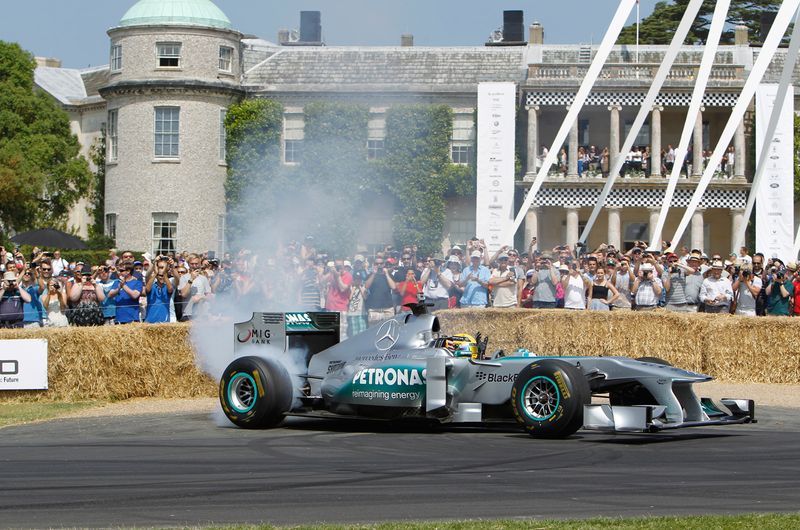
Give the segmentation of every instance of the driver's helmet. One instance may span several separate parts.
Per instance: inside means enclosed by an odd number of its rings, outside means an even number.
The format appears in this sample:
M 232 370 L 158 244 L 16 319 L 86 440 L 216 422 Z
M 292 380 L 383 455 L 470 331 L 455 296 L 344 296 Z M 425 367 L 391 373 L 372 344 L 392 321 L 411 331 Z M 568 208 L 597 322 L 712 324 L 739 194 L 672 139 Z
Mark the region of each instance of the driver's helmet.
M 477 343 L 474 337 L 468 334 L 460 334 L 452 336 L 448 339 L 446 347 L 453 352 L 453 355 L 457 357 L 466 357 L 477 358 L 478 352 Z

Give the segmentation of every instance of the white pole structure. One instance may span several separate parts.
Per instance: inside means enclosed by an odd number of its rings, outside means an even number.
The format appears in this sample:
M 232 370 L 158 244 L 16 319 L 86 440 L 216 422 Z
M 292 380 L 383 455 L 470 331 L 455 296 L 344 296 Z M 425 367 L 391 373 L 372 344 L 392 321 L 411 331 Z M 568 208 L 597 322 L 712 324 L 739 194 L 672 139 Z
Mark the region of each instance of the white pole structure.
M 728 146 L 754 95 L 758 85 L 761 81 L 800 3 L 800 0 L 783 0 L 772 27 L 763 45 L 737 102 L 699 183 L 672 239 L 673 243 L 679 241 L 699 204 L 708 185 L 713 176 L 715 168 L 720 162 Z
M 636 63 L 638 67 L 640 60 L 639 52 L 640 38 L 640 1 L 638 0 L 636 2 Z M 638 69 L 637 74 L 638 76 Z
M 668 48 L 661 65 L 655 75 L 654 79 L 620 152 L 620 156 L 617 156 L 611 168 L 605 184 L 579 239 L 581 243 L 585 242 L 600 212 L 605 205 L 606 200 L 612 188 L 625 160 L 624 153 L 629 152 L 638 134 L 659 94 L 660 90 L 669 74 L 672 66 L 681 48 L 702 5 L 703 0 L 691 0 Z
M 731 0 L 721 0 L 716 4 L 706 44 L 682 133 L 671 172 L 656 226 L 652 233 L 652 239 L 649 250 L 660 250 L 661 234 L 670 208 L 681 170 L 688 152 L 689 143 L 692 137 L 694 127 L 702 102 L 711 72 L 719 43 L 725 23 Z M 693 149 L 702 149 L 702 145 L 695 145 Z
M 636 0 L 621 0 L 616 13 L 604 37 L 568 112 L 538 173 L 513 223 L 510 236 L 506 240 L 512 240 L 524 219 L 558 154 L 558 150 L 563 144 L 573 123 L 577 120 L 579 113 L 585 102 L 633 7 Z
M 771 138 L 774 136 L 788 91 L 788 87 L 792 84 L 794 70 L 800 50 L 800 10 L 796 15 L 790 43 L 780 79 L 775 102 L 764 137 L 766 139 L 761 150 L 743 218 L 735 236 L 735 243 L 732 252 L 738 252 L 738 249 L 744 245 L 746 229 L 753 209 L 757 194 L 767 163 Z M 795 241 L 794 258 L 800 248 L 800 229 Z M 742 154 L 736 153 L 737 162 L 741 160 Z

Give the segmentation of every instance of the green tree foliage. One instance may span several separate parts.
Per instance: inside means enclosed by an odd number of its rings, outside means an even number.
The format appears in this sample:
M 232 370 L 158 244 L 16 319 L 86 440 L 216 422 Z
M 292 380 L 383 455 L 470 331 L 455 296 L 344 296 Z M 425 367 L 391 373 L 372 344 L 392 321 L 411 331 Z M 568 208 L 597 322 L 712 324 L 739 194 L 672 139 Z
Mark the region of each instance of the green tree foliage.
M 36 65 L 31 55 L 20 48 L 18 44 L 0 41 L 0 224 L 19 231 L 40 227 L 65 228 L 68 212 L 73 205 L 90 191 L 93 178 L 86 159 L 79 155 L 80 146 L 78 140 L 71 132 L 68 116 L 50 96 L 34 88 L 33 73 Z
M 116 243 L 113 238 L 106 236 L 104 228 L 105 218 L 105 213 L 104 206 L 105 202 L 106 160 L 106 141 L 105 130 L 90 148 L 90 156 L 92 164 L 95 166 L 94 177 L 94 186 L 90 193 L 90 212 L 92 216 L 92 223 L 88 229 L 89 238 L 87 243 L 91 249 L 108 249 L 114 247 Z
M 653 13 L 642 20 L 640 26 L 640 44 L 669 45 L 690 0 L 670 0 L 656 3 Z M 727 17 L 727 25 L 721 39 L 722 44 L 732 44 L 734 40 L 733 26 L 742 25 L 748 27 L 751 44 L 760 41 L 761 14 L 765 12 L 777 12 L 782 0 L 762 0 L 758 1 L 742 0 L 732 0 Z M 687 44 L 705 43 L 710 29 L 711 20 L 716 2 L 712 0 L 705 0 L 686 40 Z M 636 25 L 632 24 L 623 29 L 618 40 L 619 44 L 636 44 Z
M 245 235 L 251 218 L 262 209 L 267 200 L 269 189 L 275 187 L 282 176 L 280 164 L 280 144 L 283 119 L 283 106 L 274 100 L 264 99 L 249 99 L 231 106 L 228 111 L 225 119 L 228 174 L 225 186 L 227 205 L 228 239 L 235 242 Z
M 392 107 L 386 114 L 386 156 L 383 162 L 385 181 L 388 188 L 398 200 L 398 211 L 393 220 L 394 236 L 397 243 L 416 243 L 423 254 L 439 252 L 446 215 L 445 194 L 450 184 L 445 176 L 451 166 L 449 154 L 453 117 L 452 109 L 444 105 L 414 105 Z

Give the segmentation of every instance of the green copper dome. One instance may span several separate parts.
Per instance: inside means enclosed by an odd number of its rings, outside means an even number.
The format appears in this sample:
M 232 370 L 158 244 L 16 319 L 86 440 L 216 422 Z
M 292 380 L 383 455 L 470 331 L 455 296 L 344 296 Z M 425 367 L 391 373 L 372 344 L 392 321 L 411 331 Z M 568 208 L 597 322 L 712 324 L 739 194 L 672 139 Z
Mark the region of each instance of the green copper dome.
M 139 0 L 134 6 L 130 8 L 120 21 L 119 26 L 124 27 L 152 25 L 167 25 L 198 26 L 225 29 L 232 29 L 232 24 L 225 14 L 210 0 Z

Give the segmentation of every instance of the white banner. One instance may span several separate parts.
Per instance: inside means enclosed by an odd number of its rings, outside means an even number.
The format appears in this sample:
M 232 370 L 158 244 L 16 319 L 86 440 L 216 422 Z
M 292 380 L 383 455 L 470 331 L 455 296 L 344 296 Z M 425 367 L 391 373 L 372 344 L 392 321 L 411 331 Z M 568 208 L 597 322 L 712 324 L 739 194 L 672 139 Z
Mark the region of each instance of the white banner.
M 41 339 L 31 339 L 29 340 L 0 340 L 0 390 L 42 390 L 48 388 L 47 366 L 48 348 L 47 340 Z
M 504 245 L 513 245 L 513 234 L 511 228 L 513 223 L 514 205 L 515 124 L 516 84 L 510 83 L 482 83 L 478 84 L 477 142 L 476 236 L 485 240 L 489 252 L 493 253 Z
M 765 140 L 770 142 L 764 175 L 756 192 L 756 250 L 768 257 L 776 256 L 785 261 L 794 260 L 794 192 L 793 127 L 794 105 L 793 87 L 789 86 L 786 98 L 779 110 L 779 118 L 773 138 L 765 139 L 765 132 L 774 106 L 781 103 L 776 101 L 778 84 L 760 84 L 756 93 L 756 154 L 760 157 Z

